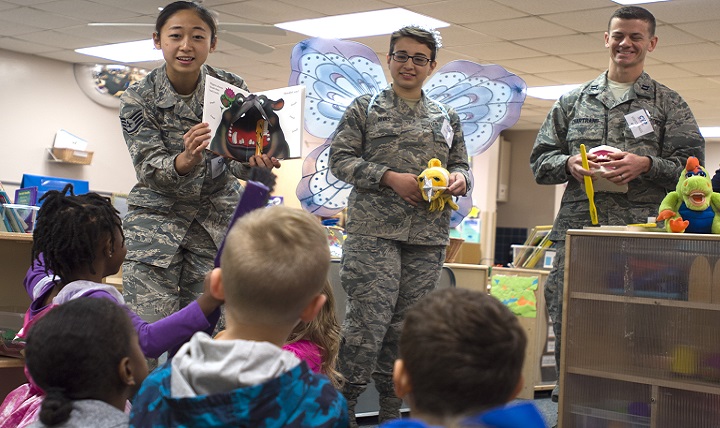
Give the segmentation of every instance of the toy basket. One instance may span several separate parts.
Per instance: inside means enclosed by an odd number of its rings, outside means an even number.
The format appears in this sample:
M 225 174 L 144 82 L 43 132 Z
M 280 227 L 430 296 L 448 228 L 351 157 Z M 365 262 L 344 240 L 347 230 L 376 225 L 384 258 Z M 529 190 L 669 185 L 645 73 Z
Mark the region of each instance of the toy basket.
M 450 238 L 450 242 L 446 248 L 446 252 L 445 263 L 454 263 L 456 257 L 465 239 L 457 238 Z

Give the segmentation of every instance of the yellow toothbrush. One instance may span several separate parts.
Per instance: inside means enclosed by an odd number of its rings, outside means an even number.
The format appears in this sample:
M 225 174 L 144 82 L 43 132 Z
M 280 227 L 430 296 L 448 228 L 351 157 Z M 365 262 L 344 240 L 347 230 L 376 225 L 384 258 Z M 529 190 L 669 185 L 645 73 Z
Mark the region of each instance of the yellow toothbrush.
M 591 176 L 584 176 L 585 191 L 588 197 L 589 203 L 589 209 L 590 213 L 591 221 L 593 225 L 598 225 L 598 217 L 596 207 L 594 201 L 594 190 Z M 586 149 L 584 144 L 580 144 L 580 148 L 582 163 L 583 168 L 589 171 L 589 165 L 587 157 Z

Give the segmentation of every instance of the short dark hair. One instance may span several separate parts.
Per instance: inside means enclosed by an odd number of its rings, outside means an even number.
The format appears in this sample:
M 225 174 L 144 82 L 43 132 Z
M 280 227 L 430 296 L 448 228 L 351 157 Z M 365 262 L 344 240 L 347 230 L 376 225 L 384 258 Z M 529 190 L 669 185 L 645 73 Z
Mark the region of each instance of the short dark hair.
M 155 31 L 159 36 L 162 28 L 170 18 L 176 13 L 183 10 L 190 10 L 195 11 L 200 18 L 208 25 L 211 31 L 211 41 L 214 40 L 217 34 L 217 22 L 212 12 L 200 4 L 190 1 L 176 1 L 165 6 L 157 17 L 155 27 Z
M 610 31 L 611 21 L 615 18 L 626 20 L 639 20 L 647 22 L 651 38 L 655 35 L 656 23 L 655 18 L 651 12 L 644 8 L 636 6 L 623 6 L 615 11 L 608 22 L 608 32 Z
M 122 233 L 122 221 L 117 210 L 113 206 L 108 198 L 93 192 L 81 195 L 73 195 L 72 185 L 68 183 L 62 191 L 50 190 L 41 197 L 42 205 L 38 212 L 38 218 L 33 234 L 32 260 L 38 259 L 40 254 L 43 254 L 45 269 L 58 276 L 65 284 L 77 279 L 72 276 L 79 270 L 87 269 L 95 274 L 93 266 L 98 246 L 102 239 L 110 239 L 111 246 L 115 244 L 115 230 L 119 230 L 124 241 Z
M 496 298 L 482 292 L 456 288 L 447 288 L 432 292 L 407 311 L 400 339 L 400 356 L 410 378 L 412 402 L 417 411 L 445 418 L 468 416 L 507 403 L 520 380 L 527 341 L 526 335 L 516 316 Z
M 435 61 L 438 49 L 436 37 L 428 30 L 415 26 L 406 26 L 392 33 L 390 43 L 389 53 L 391 56 L 394 52 L 394 47 L 397 40 L 403 37 L 408 37 L 414 39 L 414 40 L 427 46 L 431 51 L 430 61 Z
M 129 317 L 121 306 L 108 299 L 81 297 L 51 309 L 30 327 L 25 350 L 26 366 L 33 380 L 46 394 L 40 412 L 40 420 L 46 425 L 56 425 L 69 420 L 73 400 L 86 399 L 101 399 L 109 393 L 124 388 L 118 369 L 120 362 L 131 353 L 131 341 L 135 331 Z

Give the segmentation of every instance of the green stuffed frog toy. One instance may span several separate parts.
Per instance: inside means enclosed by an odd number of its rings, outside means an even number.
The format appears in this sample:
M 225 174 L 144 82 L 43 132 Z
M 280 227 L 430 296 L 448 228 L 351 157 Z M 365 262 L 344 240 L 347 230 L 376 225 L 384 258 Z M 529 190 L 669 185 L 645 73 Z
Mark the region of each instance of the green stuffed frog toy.
M 695 157 L 689 157 L 676 187 L 676 191 L 668 193 L 660 205 L 657 220 L 666 220 L 665 225 L 666 232 L 678 233 L 687 232 L 691 233 L 720 234 L 720 193 L 713 193 L 711 180 L 705 168 L 699 165 L 699 160 Z

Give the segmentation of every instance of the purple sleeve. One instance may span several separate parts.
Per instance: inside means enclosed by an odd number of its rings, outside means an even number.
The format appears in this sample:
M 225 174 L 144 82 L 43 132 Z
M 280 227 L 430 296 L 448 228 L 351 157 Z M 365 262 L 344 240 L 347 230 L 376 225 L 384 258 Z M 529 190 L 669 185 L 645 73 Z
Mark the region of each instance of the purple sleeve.
M 167 351 L 171 356 L 198 331 L 204 331 L 211 335 L 220 316 L 220 308 L 216 309 L 209 317 L 205 316 L 196 301 L 168 316 L 152 323 L 146 322 L 126 305 L 123 306 L 139 336 L 139 343 L 144 355 L 149 358 L 157 358 Z M 108 298 L 117 302 L 111 295 L 104 291 L 99 290 L 88 293 L 85 297 L 102 298 Z
M 141 348 L 145 356 L 149 358 L 157 358 L 167 350 L 172 357 L 180 346 L 190 339 L 197 331 L 204 331 L 211 334 L 220 316 L 220 308 L 216 309 L 209 317 L 205 316 L 196 301 L 168 316 L 152 323 L 146 322 L 125 305 L 126 310 L 132 321 L 133 325 L 138 333 Z
M 47 306 L 43 304 L 49 292 L 53 289 L 54 285 L 52 272 L 46 273 L 42 253 L 38 259 L 33 260 L 31 267 L 29 268 L 23 281 L 26 291 L 32 302 L 28 311 L 31 319 Z

